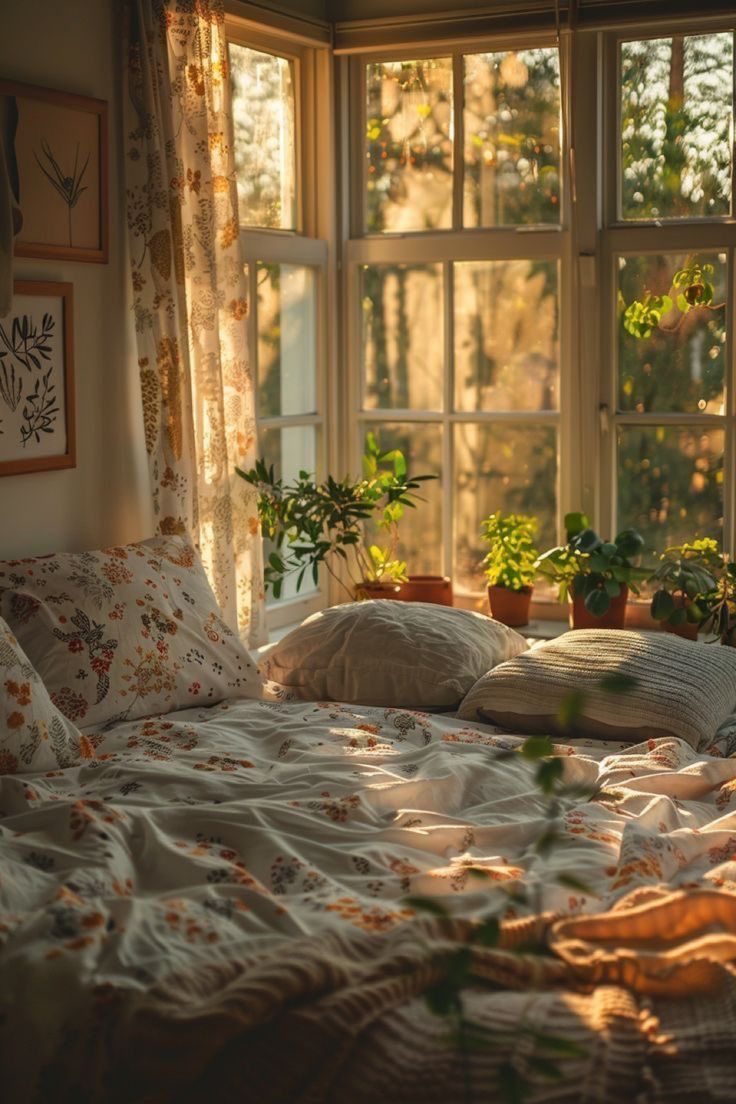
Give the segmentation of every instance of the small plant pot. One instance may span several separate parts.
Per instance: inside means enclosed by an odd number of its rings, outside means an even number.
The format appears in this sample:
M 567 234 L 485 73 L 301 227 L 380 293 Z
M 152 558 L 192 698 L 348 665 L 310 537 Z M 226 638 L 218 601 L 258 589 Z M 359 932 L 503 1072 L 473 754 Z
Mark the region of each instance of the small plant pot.
M 397 600 L 401 589 L 400 583 L 388 583 L 372 581 L 364 581 L 355 586 L 354 593 L 356 601 L 362 601 L 372 599 L 390 599 Z
M 392 596 L 401 601 L 420 602 L 449 606 L 453 606 L 453 590 L 451 578 L 437 575 L 410 575 L 408 581 L 400 584 L 398 595 Z
M 533 587 L 525 587 L 519 590 L 514 590 L 501 586 L 488 586 L 489 605 L 492 617 L 496 620 L 510 627 L 518 627 L 528 624 L 531 599 L 533 591 Z
M 693 623 L 687 623 L 675 626 L 665 622 L 661 625 L 665 632 L 672 634 L 691 641 L 697 641 L 698 635 L 698 625 Z
M 574 596 L 570 609 L 570 628 L 575 629 L 606 628 L 611 629 L 623 629 L 625 625 L 626 612 L 629 590 L 627 584 L 622 584 L 620 594 L 612 599 L 608 610 L 603 616 L 597 617 L 591 614 L 585 606 L 583 596 Z

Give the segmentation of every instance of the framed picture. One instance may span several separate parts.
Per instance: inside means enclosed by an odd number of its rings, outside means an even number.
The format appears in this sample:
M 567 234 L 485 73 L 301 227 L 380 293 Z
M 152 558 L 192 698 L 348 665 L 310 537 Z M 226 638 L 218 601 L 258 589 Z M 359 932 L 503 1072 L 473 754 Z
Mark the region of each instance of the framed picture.
M 22 225 L 16 237 L 15 254 L 22 257 L 99 262 L 108 261 L 108 151 L 107 106 L 105 101 L 14 82 L 0 81 L 0 137 L 9 153 L 9 172 L 22 217 Z
M 74 467 L 76 463 L 73 355 L 73 289 L 70 283 L 15 281 L 12 311 L 0 321 L 0 476 Z

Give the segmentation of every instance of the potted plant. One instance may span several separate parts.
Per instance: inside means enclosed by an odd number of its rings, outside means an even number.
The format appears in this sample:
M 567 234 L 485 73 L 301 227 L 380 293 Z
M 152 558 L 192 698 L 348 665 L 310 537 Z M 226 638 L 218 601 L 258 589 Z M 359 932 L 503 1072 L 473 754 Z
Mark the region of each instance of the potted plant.
M 566 514 L 567 544 L 547 551 L 536 562 L 537 571 L 557 584 L 560 602 L 570 601 L 570 623 L 572 628 L 623 628 L 625 624 L 626 605 L 630 591 L 639 595 L 638 583 L 648 577 L 650 572 L 631 562 L 640 555 L 644 547 L 643 537 L 635 529 L 625 529 L 617 535 L 614 541 L 604 541 L 590 526 L 588 517 L 581 512 Z
M 527 625 L 536 569 L 535 565 L 539 554 L 534 542 L 538 526 L 537 518 L 530 516 L 495 512 L 482 522 L 482 540 L 490 546 L 487 554 L 482 562 L 487 580 L 489 601 L 492 617 L 511 627 Z
M 281 595 L 285 578 L 293 575 L 298 593 L 308 572 L 316 585 L 322 563 L 350 598 L 383 597 L 398 598 L 403 581 L 407 581 L 406 564 L 397 557 L 398 526 L 406 507 L 414 508 L 420 499 L 417 493 L 422 482 L 437 477 L 428 475 L 409 477 L 404 455 L 398 449 L 381 454 L 373 433 L 368 433 L 362 475 L 360 480 L 327 478 L 319 483 L 307 471 L 300 471 L 298 478 L 290 483 L 276 478 L 274 468 L 260 458 L 250 471 L 236 470 L 239 475 L 259 492 L 257 506 L 263 534 L 273 545 L 264 569 L 264 583 L 277 599 Z M 388 538 L 384 546 L 371 542 L 365 531 L 365 523 L 374 520 Z M 338 560 L 342 562 L 352 585 L 345 582 L 336 569 Z
M 694 641 L 708 614 L 708 597 L 717 590 L 718 580 L 723 573 L 723 558 L 715 541 L 710 539 L 704 539 L 668 548 L 661 554 L 659 563 L 649 581 L 655 588 L 650 607 L 652 617 L 661 623 L 663 629 Z

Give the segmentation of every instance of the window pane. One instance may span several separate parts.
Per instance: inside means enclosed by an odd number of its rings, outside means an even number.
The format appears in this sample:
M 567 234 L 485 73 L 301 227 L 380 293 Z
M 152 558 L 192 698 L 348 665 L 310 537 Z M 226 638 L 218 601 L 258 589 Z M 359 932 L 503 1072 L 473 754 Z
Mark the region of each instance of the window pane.
M 619 406 L 621 410 L 645 413 L 654 411 L 724 413 L 724 391 L 726 344 L 726 319 L 727 259 L 725 254 L 669 255 L 619 257 Z M 637 303 L 646 308 L 654 306 L 657 312 L 649 318 L 633 313 Z
M 633 526 L 641 531 L 649 547 L 660 551 L 673 544 L 705 536 L 721 539 L 723 522 L 723 469 L 724 433 L 720 430 L 680 427 L 618 427 L 618 528 Z
M 455 530 L 456 552 L 455 576 L 458 585 L 476 591 L 483 589 L 484 583 L 480 564 L 487 550 L 480 541 L 481 521 L 495 510 L 533 514 L 539 519 L 539 547 L 546 548 L 556 543 L 557 455 L 556 429 L 549 427 L 522 425 L 500 425 L 460 424 L 455 427 Z
M 450 227 L 452 223 L 453 123 L 453 79 L 451 58 L 441 58 L 417 61 L 373 62 L 366 66 L 367 108 L 366 114 L 367 204 L 367 229 L 372 232 L 425 230 Z
M 406 509 L 399 526 L 398 558 L 407 562 L 407 571 L 412 574 L 438 574 L 442 571 L 443 547 L 442 504 L 442 482 L 439 478 L 425 483 L 419 493 L 422 500 L 415 509 Z M 435 475 L 440 477 L 442 472 L 442 429 L 438 424 L 373 423 L 363 427 L 365 432 L 373 431 L 382 452 L 397 448 L 402 451 L 407 461 L 409 475 Z M 386 534 L 376 527 L 372 527 L 371 536 L 381 546 L 385 546 Z
M 281 264 L 267 264 L 259 262 L 257 268 L 258 308 L 258 413 L 259 417 L 312 413 L 316 412 L 316 361 L 317 357 L 316 320 L 316 273 L 309 267 Z
M 512 52 L 472 54 L 464 58 L 464 80 L 465 98 L 464 121 L 465 170 L 464 223 L 466 227 L 560 223 L 560 98 L 559 57 L 556 47 Z
M 300 470 L 315 474 L 317 467 L 317 428 L 313 426 L 289 426 L 278 428 L 268 428 L 259 432 L 259 455 L 263 457 L 268 465 L 274 464 L 276 477 L 289 482 L 297 478 Z M 274 604 L 297 595 L 295 583 L 298 573 L 285 579 L 281 597 L 278 601 L 269 594 L 269 604 Z M 317 588 L 313 585 L 311 572 L 307 572 L 298 596 L 305 596 L 315 592 Z M 264 561 L 274 549 L 274 545 L 264 538 Z
M 731 121 L 733 106 L 733 37 L 731 32 L 698 36 L 681 36 L 621 44 L 622 216 L 627 219 L 718 216 L 727 215 L 731 209 Z
M 281 229 L 296 229 L 296 176 L 295 109 L 293 63 L 287 59 L 231 43 L 229 47 L 233 102 L 232 106 L 240 225 Z
M 557 410 L 559 358 L 557 261 L 507 261 L 458 263 L 454 266 L 455 357 L 455 404 L 461 410 L 514 411 Z
M 443 276 L 441 264 L 411 265 L 398 264 L 389 266 L 364 266 L 362 273 L 362 343 L 364 363 L 364 408 L 441 410 L 443 405 L 443 369 L 444 355 L 443 332 Z

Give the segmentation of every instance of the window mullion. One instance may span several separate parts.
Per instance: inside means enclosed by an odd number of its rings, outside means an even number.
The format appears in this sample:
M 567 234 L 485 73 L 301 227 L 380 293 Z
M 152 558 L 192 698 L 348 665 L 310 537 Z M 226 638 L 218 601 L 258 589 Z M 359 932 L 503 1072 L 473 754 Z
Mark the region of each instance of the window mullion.
M 463 225 L 464 165 L 464 90 L 463 55 L 456 52 L 453 56 L 453 209 L 452 226 L 455 231 L 461 230 Z
M 453 263 L 448 261 L 443 265 L 444 289 L 444 415 L 442 429 L 442 492 L 443 574 L 453 574 L 455 527 L 454 520 L 455 509 L 454 480 L 454 431 L 450 418 L 454 408 L 454 294 Z

